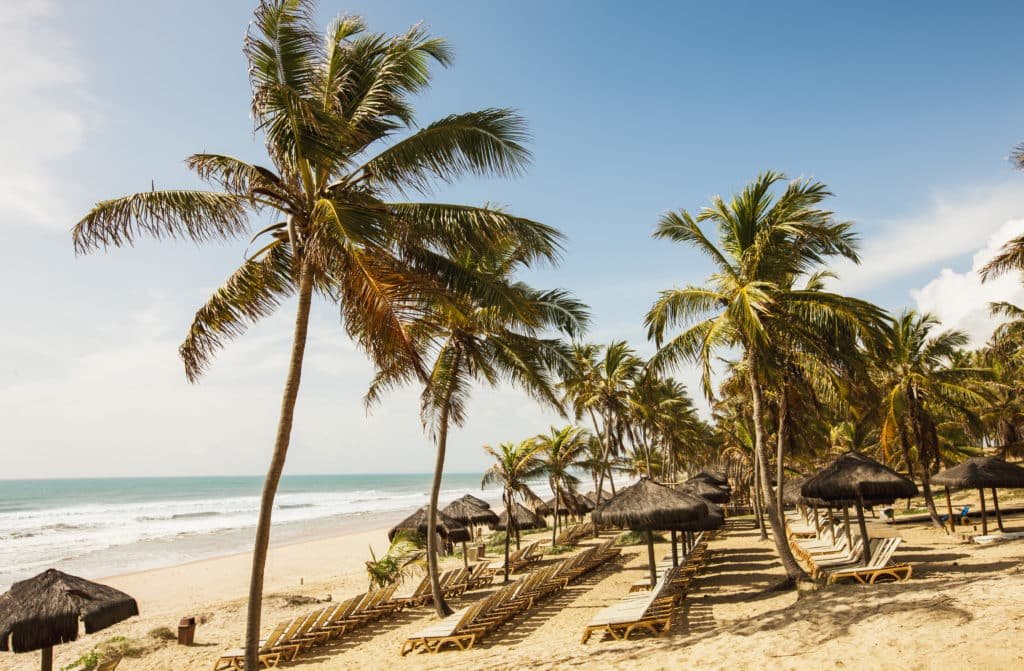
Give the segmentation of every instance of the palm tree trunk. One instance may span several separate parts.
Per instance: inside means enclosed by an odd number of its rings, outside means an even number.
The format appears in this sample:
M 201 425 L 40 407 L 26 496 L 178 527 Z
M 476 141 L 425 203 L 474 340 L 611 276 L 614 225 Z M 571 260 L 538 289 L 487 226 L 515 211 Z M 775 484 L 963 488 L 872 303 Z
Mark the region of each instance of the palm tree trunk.
M 776 478 L 775 499 L 777 509 L 781 517 L 784 510 L 783 492 L 784 476 L 784 454 L 787 435 L 786 428 L 788 416 L 788 398 L 786 385 L 782 384 L 780 389 L 780 393 L 776 456 Z
M 282 401 L 274 449 L 263 487 L 254 543 L 246 622 L 245 669 L 259 669 L 258 651 L 259 647 L 263 583 L 269 544 L 274 501 L 285 462 L 289 445 L 307 338 L 313 286 L 313 271 L 307 262 L 302 262 L 299 272 L 299 292 L 291 355 Z
M 997 524 L 999 531 L 1005 533 L 1001 512 L 999 506 L 997 492 L 996 488 L 992 487 L 991 490 L 992 497 L 994 510 L 996 514 Z
M 760 540 L 767 540 L 768 536 L 764 523 L 761 507 L 761 498 L 759 492 L 760 471 L 759 462 L 755 455 L 753 480 L 750 487 L 751 503 L 753 508 L 755 519 L 755 527 L 760 530 Z
M 429 502 L 427 532 L 428 560 L 428 570 L 431 586 L 432 597 L 437 615 L 442 618 L 450 615 L 452 611 L 445 601 L 439 584 L 437 518 L 437 509 L 444 467 L 450 404 L 450 395 L 444 402 L 439 417 L 437 447 L 434 471 Z M 458 367 L 458 355 L 454 364 Z
M 505 510 L 507 515 L 504 545 L 504 583 L 508 583 L 509 577 L 510 538 L 515 524 L 513 512 L 511 506 L 511 496 L 506 488 L 504 499 Z
M 784 527 L 781 518 L 781 512 L 776 506 L 772 496 L 766 467 L 767 461 L 762 413 L 763 407 L 760 385 L 756 376 L 757 364 L 756 357 L 748 349 L 748 378 L 752 398 L 756 456 L 760 461 L 761 488 L 764 492 L 769 522 L 772 528 L 774 542 L 781 562 L 790 582 L 807 578 L 806 574 L 796 561 L 788 544 Z
M 552 547 L 554 547 L 557 534 L 559 518 L 559 490 L 557 481 L 552 481 L 551 486 L 554 492 L 554 513 L 552 529 Z

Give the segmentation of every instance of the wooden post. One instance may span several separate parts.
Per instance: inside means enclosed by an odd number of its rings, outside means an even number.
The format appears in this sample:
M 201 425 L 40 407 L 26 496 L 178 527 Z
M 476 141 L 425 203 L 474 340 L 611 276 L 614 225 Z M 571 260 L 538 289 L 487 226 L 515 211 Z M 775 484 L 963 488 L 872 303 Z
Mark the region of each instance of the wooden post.
M 818 512 L 818 507 L 816 502 L 812 508 L 814 518 L 815 532 L 816 537 L 820 539 L 821 533 L 819 517 Z
M 994 486 L 991 490 L 993 501 L 993 505 L 995 510 L 997 521 L 998 528 L 1000 532 L 1005 532 L 1002 519 L 998 501 L 997 492 L 996 488 Z
M 829 525 L 829 531 L 831 540 L 834 545 L 836 540 L 835 529 L 835 524 L 832 505 L 830 503 L 827 508 L 827 517 Z
M 982 529 L 983 535 L 988 535 L 987 519 L 987 515 L 984 488 L 979 488 L 980 501 L 982 517 Z
M 676 543 L 677 537 L 677 533 L 674 529 L 671 532 L 671 537 L 672 559 L 674 567 L 678 567 L 679 563 L 678 559 L 678 555 Z
M 651 585 L 652 589 L 656 586 L 657 582 L 656 562 L 655 561 L 654 548 L 653 533 L 651 530 L 647 530 L 648 558 L 649 560 L 650 576 Z
M 41 671 L 52 671 L 53 665 L 53 649 L 52 646 L 41 649 Z
M 863 561 L 866 566 L 871 560 L 870 541 L 867 530 L 863 507 L 863 498 L 858 491 L 856 502 L 856 508 L 863 547 Z
M 463 540 L 462 544 L 464 563 L 464 567 L 468 570 L 468 552 L 467 541 Z
M 950 531 L 955 531 L 955 520 L 951 503 L 951 494 L 950 489 L 947 485 L 945 488 L 945 492 L 947 503 L 947 510 L 949 519 Z
M 850 515 L 849 506 L 844 504 L 843 508 L 844 514 L 844 524 L 845 534 L 849 547 L 853 547 L 851 532 L 849 516 Z

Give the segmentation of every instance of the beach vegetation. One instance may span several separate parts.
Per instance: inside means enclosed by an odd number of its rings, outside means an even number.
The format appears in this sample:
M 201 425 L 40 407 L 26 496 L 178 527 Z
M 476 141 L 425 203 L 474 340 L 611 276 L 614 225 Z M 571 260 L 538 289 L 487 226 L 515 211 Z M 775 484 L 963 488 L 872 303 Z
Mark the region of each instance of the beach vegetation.
M 371 560 L 365 563 L 370 585 L 374 588 L 382 588 L 395 583 L 400 583 L 414 573 L 422 573 L 425 566 L 425 542 L 421 535 L 409 530 L 398 530 L 385 553 L 379 559 L 370 547 Z

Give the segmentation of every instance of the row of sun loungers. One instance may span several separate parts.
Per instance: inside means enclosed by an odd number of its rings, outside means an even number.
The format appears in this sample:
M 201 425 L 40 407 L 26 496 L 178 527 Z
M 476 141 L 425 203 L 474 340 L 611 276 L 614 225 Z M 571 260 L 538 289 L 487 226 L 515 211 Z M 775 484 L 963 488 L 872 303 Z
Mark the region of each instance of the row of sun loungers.
M 585 644 L 594 633 L 603 633 L 615 640 L 624 640 L 638 630 L 659 637 L 671 628 L 675 610 L 685 594 L 694 575 L 705 565 L 708 558 L 706 547 L 706 536 L 698 535 L 691 553 L 685 556 L 679 566 L 674 566 L 670 555 L 657 565 L 657 583 L 652 587 L 649 579 L 634 583 L 629 594 L 621 600 L 598 612 L 584 630 L 581 643 Z
M 574 546 L 582 539 L 593 536 L 594 530 L 593 522 L 585 522 L 570 526 L 562 530 L 556 538 L 554 544 L 556 546 Z
M 543 553 L 540 547 L 540 541 L 534 541 L 509 554 L 509 560 L 508 558 L 509 571 L 513 573 L 520 572 L 527 568 L 532 567 L 543 558 Z
M 316 610 L 299 617 L 279 623 L 267 638 L 260 642 L 259 658 L 264 667 L 275 667 L 283 660 L 290 661 L 312 646 L 321 644 L 374 621 L 382 619 L 403 609 L 429 604 L 432 600 L 431 586 L 428 575 L 424 577 L 407 595 L 395 595 L 396 585 L 358 595 L 334 605 Z M 486 562 L 481 562 L 468 569 L 458 569 L 445 572 L 438 577 L 444 597 L 455 597 L 470 589 L 475 589 L 491 584 L 497 571 Z M 243 669 L 245 650 L 237 649 L 223 653 L 214 664 L 214 671 L 233 668 Z
M 460 650 L 470 649 L 476 641 L 490 633 L 519 614 L 533 607 L 536 602 L 563 589 L 570 583 L 608 561 L 621 551 L 613 546 L 614 538 L 600 545 L 588 548 L 573 556 L 545 568 L 539 569 L 500 589 L 489 596 L 457 611 L 450 616 L 428 627 L 406 640 L 401 649 L 403 655 L 419 650 L 436 653 L 449 644 Z
M 841 580 L 850 579 L 862 584 L 873 584 L 881 578 L 891 578 L 900 582 L 908 580 L 912 574 L 912 565 L 905 563 L 893 563 L 893 556 L 903 539 L 897 537 L 869 539 L 871 560 L 863 563 L 863 539 L 857 536 L 851 540 L 844 534 L 839 534 L 831 541 L 821 538 L 802 538 L 791 530 L 790 544 L 795 556 L 804 562 L 814 578 L 819 579 L 824 578 L 829 585 Z M 800 520 L 793 525 L 799 530 Z M 787 524 L 793 520 L 789 517 Z
M 279 623 L 267 638 L 260 642 L 259 659 L 265 667 L 276 667 L 281 660 L 293 660 L 303 651 L 313 646 L 341 636 L 345 633 L 392 614 L 403 607 L 402 601 L 392 599 L 396 587 L 392 585 L 385 588 L 361 594 L 332 606 L 315 610 L 299 617 Z M 223 653 L 214 664 L 214 671 L 231 668 L 243 669 L 245 650 L 237 649 Z

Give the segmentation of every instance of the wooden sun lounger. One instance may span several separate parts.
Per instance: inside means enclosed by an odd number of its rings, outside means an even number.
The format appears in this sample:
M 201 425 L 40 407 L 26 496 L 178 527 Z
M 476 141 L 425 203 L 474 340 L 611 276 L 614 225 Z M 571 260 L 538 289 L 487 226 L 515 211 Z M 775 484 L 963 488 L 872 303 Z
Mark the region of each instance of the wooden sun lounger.
M 889 577 L 899 582 L 904 582 L 912 576 L 912 565 L 908 563 L 894 564 L 891 560 L 902 539 L 896 537 L 889 539 L 883 539 L 889 542 L 883 544 L 877 554 L 873 554 L 870 562 L 865 565 L 839 568 L 827 571 L 827 581 L 829 585 L 844 579 L 852 579 L 861 584 L 869 585 L 874 584 L 881 578 Z
M 580 643 L 584 645 L 595 632 L 604 633 L 616 640 L 624 640 L 637 631 L 644 631 L 654 636 L 660 636 L 671 628 L 673 615 L 678 599 L 677 595 L 667 595 L 666 591 L 674 577 L 674 571 L 667 571 L 650 593 L 642 594 L 634 593 L 597 613 L 585 629 Z
M 455 612 L 450 616 L 419 632 L 405 641 L 400 652 L 403 656 L 420 648 L 435 654 L 447 643 L 452 643 L 461 650 L 469 649 L 475 641 L 476 633 L 459 633 L 460 627 L 474 619 L 477 614 L 486 604 L 486 599 Z
M 286 631 L 295 631 L 303 618 L 297 618 L 291 621 L 283 621 L 276 626 L 266 640 L 260 642 L 258 656 L 260 663 L 269 668 L 277 666 L 283 656 L 288 655 L 287 659 L 293 659 L 298 654 L 299 646 L 291 644 L 282 644 Z M 245 650 L 240 648 L 226 651 L 214 662 L 214 671 L 231 668 L 242 669 L 244 664 Z

